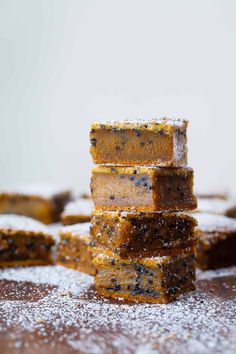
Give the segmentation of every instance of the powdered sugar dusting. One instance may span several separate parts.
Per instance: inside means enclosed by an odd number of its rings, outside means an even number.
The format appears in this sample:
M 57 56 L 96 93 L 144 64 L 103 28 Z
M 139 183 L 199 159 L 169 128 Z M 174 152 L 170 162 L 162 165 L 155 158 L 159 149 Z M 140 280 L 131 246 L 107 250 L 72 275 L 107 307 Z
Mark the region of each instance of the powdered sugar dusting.
M 187 164 L 187 155 L 188 151 L 187 144 L 187 138 L 186 133 L 184 134 L 180 134 L 180 130 L 176 130 L 174 134 L 173 146 L 174 152 L 174 158 L 176 162 L 180 162 L 182 166 L 186 166 Z
M 70 215 L 74 216 L 81 215 L 90 215 L 93 209 L 93 203 L 91 199 L 87 199 L 79 198 L 79 199 L 69 202 L 66 206 L 63 212 L 64 217 L 65 216 Z
M 217 290 L 216 281 L 220 281 L 223 288 L 223 294 L 230 287 L 231 292 L 236 294 L 236 267 L 222 270 L 207 272 L 198 272 L 198 289 L 194 292 L 185 295 L 179 300 L 167 305 L 131 304 L 120 301 L 111 301 L 98 297 L 93 287 L 93 278 L 84 274 L 58 266 L 10 269 L 0 270 L 0 281 L 32 282 L 36 287 L 50 285 L 50 289 L 47 295 L 35 301 L 0 300 L 0 342 L 3 335 L 8 338 L 10 333 L 14 333 L 14 350 L 23 345 L 38 346 L 38 352 L 44 348 L 55 348 L 55 353 L 112 353 L 187 353 L 235 353 L 236 339 L 236 305 L 235 298 L 226 298 Z M 2 291 L 0 286 L 0 299 L 2 299 Z M 31 337 L 35 339 L 31 344 Z M 22 335 L 27 331 L 27 336 Z
M 123 259 L 116 255 L 117 254 L 112 254 L 112 256 L 100 253 L 97 255 L 94 261 L 100 263 L 101 261 L 102 265 L 104 261 L 111 261 L 111 259 L 116 258 L 117 262 L 119 262 L 123 264 L 127 263 L 128 264 L 141 264 L 149 266 L 161 265 L 166 263 L 167 262 L 173 262 L 173 260 L 178 259 L 184 259 L 184 258 L 189 256 L 190 255 L 194 256 L 192 249 L 190 252 L 187 248 L 187 250 L 185 254 L 184 252 L 179 255 L 171 256 L 158 256 L 146 258 L 133 259 Z
M 198 228 L 200 231 L 209 232 L 236 232 L 236 220 L 225 216 L 212 214 L 208 213 L 194 213 L 194 217 L 197 219 L 198 223 Z
M 84 235 L 89 236 L 90 234 L 90 225 L 92 225 L 88 222 L 89 223 L 82 223 L 71 225 L 65 226 L 60 229 L 59 232 L 64 234 L 69 232 L 76 236 L 77 235 L 82 236 Z
M 232 200 L 226 200 L 218 198 L 198 198 L 198 207 L 196 211 L 199 212 L 213 213 L 215 214 L 226 215 L 233 212 L 236 216 L 236 201 Z
M 161 118 L 141 118 L 127 119 L 119 121 L 105 121 L 93 122 L 92 127 L 96 125 L 114 126 L 119 125 L 120 128 L 127 128 L 131 125 L 136 125 L 142 129 L 144 125 L 144 128 L 148 129 L 148 126 L 159 125 L 163 125 L 176 127 L 180 128 L 185 127 L 187 127 L 189 121 L 183 118 L 169 117 L 163 117 Z
M 67 187 L 69 186 L 57 185 L 36 184 L 34 185 L 30 185 L 8 186 L 5 187 L 0 190 L 0 195 L 5 194 L 20 196 L 35 196 L 44 198 L 49 199 L 63 193 L 67 193 L 70 194 L 70 188 Z
M 3 214 L 5 215 L 0 215 L 0 229 L 19 231 L 23 231 L 38 232 L 49 233 L 49 230 L 45 225 L 38 221 L 29 217 L 11 214 Z

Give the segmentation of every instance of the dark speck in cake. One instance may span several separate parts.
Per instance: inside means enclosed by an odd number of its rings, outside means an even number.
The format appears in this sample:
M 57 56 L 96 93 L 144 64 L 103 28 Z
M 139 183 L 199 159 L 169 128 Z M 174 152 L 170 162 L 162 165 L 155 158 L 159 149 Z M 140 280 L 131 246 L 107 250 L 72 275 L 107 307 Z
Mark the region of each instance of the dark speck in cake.
M 97 142 L 97 140 L 93 138 L 94 139 L 90 139 L 91 144 L 94 148 L 96 146 Z

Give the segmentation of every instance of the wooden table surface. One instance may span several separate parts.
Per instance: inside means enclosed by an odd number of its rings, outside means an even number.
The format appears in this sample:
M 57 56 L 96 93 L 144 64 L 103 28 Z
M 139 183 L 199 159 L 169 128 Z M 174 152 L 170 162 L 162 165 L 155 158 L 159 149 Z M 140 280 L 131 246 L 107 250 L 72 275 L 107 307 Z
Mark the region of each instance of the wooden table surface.
M 36 267 L 9 269 L 0 270 L 0 354 L 43 354 L 59 354 L 86 353 L 93 354 L 120 353 L 124 354 L 135 353 L 141 354 L 166 353 L 200 353 L 218 353 L 231 354 L 236 353 L 236 267 L 214 271 L 198 272 L 197 290 L 168 305 L 139 304 L 98 298 L 93 285 L 93 278 L 84 274 L 58 266 L 49 266 L 45 267 Z

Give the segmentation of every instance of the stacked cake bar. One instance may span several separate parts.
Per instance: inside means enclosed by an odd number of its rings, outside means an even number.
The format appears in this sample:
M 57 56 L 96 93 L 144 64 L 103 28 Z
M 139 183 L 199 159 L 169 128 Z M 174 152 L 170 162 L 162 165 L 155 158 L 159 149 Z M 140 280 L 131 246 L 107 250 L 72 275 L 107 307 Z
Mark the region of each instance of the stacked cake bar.
M 187 166 L 187 140 L 186 135 L 187 121 L 179 119 L 164 119 L 97 123 L 92 124 L 90 135 L 91 143 L 91 152 L 95 166 L 92 171 L 91 192 L 95 208 L 92 214 L 91 234 L 93 239 L 95 257 L 94 262 L 98 272 L 95 279 L 95 285 L 98 292 L 102 296 L 154 303 L 167 303 L 176 298 L 181 294 L 194 289 L 195 271 L 194 251 L 196 222 L 194 218 L 181 212 L 196 209 L 196 198 L 193 193 L 193 170 Z

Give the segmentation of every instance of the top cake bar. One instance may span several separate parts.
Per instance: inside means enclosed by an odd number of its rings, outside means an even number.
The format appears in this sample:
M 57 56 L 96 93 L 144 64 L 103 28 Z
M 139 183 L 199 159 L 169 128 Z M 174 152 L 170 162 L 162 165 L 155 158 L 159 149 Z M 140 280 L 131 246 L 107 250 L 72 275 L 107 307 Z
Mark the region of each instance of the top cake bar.
M 93 123 L 91 127 L 90 136 L 91 147 L 90 150 L 94 163 L 99 164 L 110 164 L 128 166 L 139 165 L 179 167 L 187 165 L 187 141 L 186 132 L 189 121 L 182 119 L 178 119 L 160 118 L 162 119 L 140 120 L 134 120 L 118 122 L 109 122 Z

